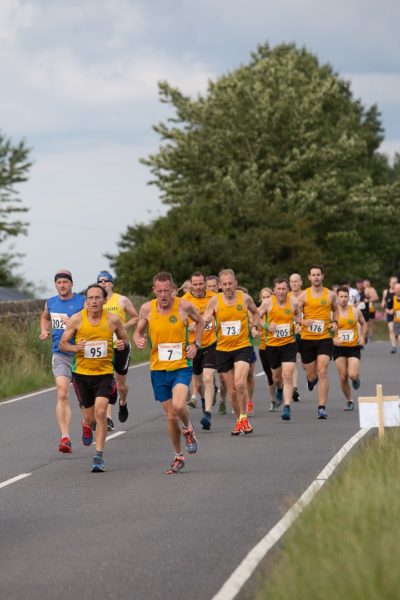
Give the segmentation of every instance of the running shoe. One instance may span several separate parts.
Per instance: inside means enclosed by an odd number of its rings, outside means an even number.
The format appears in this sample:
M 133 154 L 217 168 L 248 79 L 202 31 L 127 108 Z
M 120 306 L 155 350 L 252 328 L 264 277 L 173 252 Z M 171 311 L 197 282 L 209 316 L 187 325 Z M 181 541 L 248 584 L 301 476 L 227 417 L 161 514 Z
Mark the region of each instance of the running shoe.
M 72 448 L 71 441 L 69 437 L 62 437 L 58 448 L 59 452 L 64 453 L 72 453 Z
M 253 428 L 252 427 L 249 423 L 247 417 L 243 417 L 241 420 L 242 429 L 244 433 L 245 434 L 249 434 L 253 432 Z
M 327 412 L 325 407 L 319 407 L 318 410 L 318 419 L 326 419 L 328 417 Z
M 203 398 L 201 398 L 201 407 L 203 415 L 205 414 L 205 399 Z
M 254 408 L 253 401 L 251 400 L 249 400 L 247 406 L 247 414 L 251 416 L 254 415 Z
M 238 420 L 237 420 L 235 424 L 235 427 L 231 431 L 231 435 L 236 436 L 243 434 L 244 434 L 242 422 Z
M 107 418 L 107 430 L 109 431 L 113 431 L 114 429 L 114 424 L 112 419 L 108 417 Z
M 200 422 L 201 425 L 204 430 L 210 430 L 211 428 L 211 413 L 207 411 L 205 411 L 203 416 Z
M 221 415 L 225 415 L 227 414 L 226 409 L 226 403 L 224 401 L 220 401 L 218 410 L 218 414 Z
M 83 445 L 88 446 L 92 445 L 93 439 L 93 431 L 91 426 L 89 425 L 85 425 L 83 421 L 82 422 L 82 441 Z
M 185 465 L 185 461 L 183 455 L 175 455 L 175 456 L 170 466 L 166 472 L 168 474 L 173 474 L 177 473 L 182 470 Z
M 269 411 L 272 412 L 277 412 L 278 410 L 278 406 L 277 408 L 276 402 L 272 401 L 270 405 Z
M 126 404 L 123 405 L 119 403 L 119 408 L 118 417 L 120 422 L 123 423 L 127 421 L 129 414 L 129 412 Z
M 311 381 L 307 380 L 308 390 L 312 392 L 315 386 L 318 382 L 318 376 L 313 380 Z
M 194 431 L 193 426 L 189 426 L 191 427 L 187 429 L 184 428 L 182 432 L 185 438 L 186 447 L 188 452 L 188 453 L 193 454 L 191 453 L 196 453 L 198 448 L 198 441 L 195 435 Z
M 345 403 L 344 411 L 352 411 L 354 408 L 354 403 L 353 401 L 349 401 Z
M 393 354 L 397 353 L 397 347 L 392 347 L 390 353 Z
M 282 420 L 288 421 L 291 420 L 291 409 L 289 405 L 285 405 L 281 416 Z
M 293 391 L 292 395 L 292 399 L 294 402 L 298 402 L 300 399 L 300 395 L 297 389 L 295 388 Z
M 276 387 L 275 396 L 276 407 L 279 408 L 283 401 L 283 388 L 280 389 Z
M 355 379 L 357 380 L 352 380 L 352 386 L 354 390 L 358 390 L 360 387 L 361 383 L 359 378 Z
M 197 399 L 196 395 L 192 395 L 187 404 L 189 404 L 187 405 L 193 408 L 196 408 L 197 404 Z
M 105 470 L 105 465 L 104 460 L 102 457 L 95 455 L 92 461 L 91 470 L 91 472 L 104 472 Z

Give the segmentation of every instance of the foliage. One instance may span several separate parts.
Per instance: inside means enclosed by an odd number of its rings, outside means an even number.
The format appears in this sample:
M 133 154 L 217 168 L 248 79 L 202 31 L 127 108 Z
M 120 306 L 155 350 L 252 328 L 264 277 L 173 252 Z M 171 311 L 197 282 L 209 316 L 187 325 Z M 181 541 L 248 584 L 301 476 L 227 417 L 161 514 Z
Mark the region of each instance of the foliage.
M 159 84 L 161 101 L 170 105 L 175 113 L 169 120 L 154 127 L 162 142 L 159 152 L 142 161 L 150 168 L 163 202 L 170 207 L 167 214 L 147 225 L 131 225 L 120 239 L 119 252 L 111 261 L 126 292 L 147 293 L 154 273 L 163 269 L 171 271 L 180 283 L 196 268 L 215 274 L 223 267 L 233 267 L 241 284 L 254 292 L 277 276 L 295 271 L 305 272 L 308 264 L 321 261 L 327 265 L 329 283 L 344 277 L 368 276 L 376 283 L 397 269 L 398 244 L 393 241 L 400 200 L 397 186 L 388 182 L 393 173 L 386 158 L 377 151 L 384 136 L 377 106 L 366 108 L 352 97 L 350 84 L 339 77 L 329 65 L 319 65 L 317 58 L 306 50 L 283 44 L 272 49 L 266 44 L 257 49 L 249 63 L 209 84 L 207 95 L 191 99 L 166 82 Z M 376 242 L 376 225 L 381 237 Z

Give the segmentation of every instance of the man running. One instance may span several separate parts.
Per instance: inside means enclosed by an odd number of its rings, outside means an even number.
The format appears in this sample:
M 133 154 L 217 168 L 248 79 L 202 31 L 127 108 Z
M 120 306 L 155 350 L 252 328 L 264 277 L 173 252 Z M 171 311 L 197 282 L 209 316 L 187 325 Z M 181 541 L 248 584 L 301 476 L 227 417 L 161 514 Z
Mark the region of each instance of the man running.
M 276 404 L 275 391 L 275 386 L 273 381 L 272 370 L 268 359 L 266 347 L 266 338 L 268 326 L 266 313 L 265 313 L 260 322 L 260 326 L 261 332 L 260 332 L 259 355 L 262 366 L 267 379 L 267 384 L 271 399 L 270 408 L 270 412 L 277 412 L 278 408 Z M 268 287 L 260 289 L 259 298 L 260 306 L 266 300 L 272 297 L 273 293 L 272 289 Z
M 350 304 L 349 299 L 349 291 L 347 286 L 341 286 L 337 289 L 338 319 L 338 329 L 334 338 L 333 356 L 340 380 L 340 385 L 346 400 L 344 411 L 353 411 L 354 405 L 349 384 L 350 378 L 354 391 L 360 388 L 360 368 L 361 348 L 365 342 L 365 337 L 367 333 L 367 324 L 360 309 Z M 358 324 L 360 326 L 360 336 Z
M 283 389 L 284 408 L 281 416 L 283 420 L 287 421 L 291 420 L 291 403 L 294 386 L 293 381 L 296 363 L 297 351 L 294 325 L 295 321 L 299 330 L 301 316 L 296 300 L 292 295 L 288 298 L 289 282 L 283 278 L 277 278 L 274 283 L 274 295 L 263 302 L 259 309 L 260 318 L 268 314 L 268 327 L 266 341 L 266 346 L 268 361 L 271 366 L 274 382 L 278 389 Z
M 213 275 L 208 275 L 206 278 L 206 289 L 215 293 L 218 293 L 219 289 L 219 281 L 217 276 Z
M 113 393 L 113 353 L 114 343 L 118 351 L 128 347 L 129 340 L 121 318 L 103 309 L 107 298 L 107 291 L 98 284 L 91 284 L 86 291 L 86 307 L 70 319 L 60 341 L 61 351 L 74 353 L 72 381 L 83 413 L 83 443 L 87 446 L 91 445 L 93 438 L 91 424 L 96 422 L 96 452 L 91 465 L 91 472 L 103 472 L 105 468 L 103 454 L 107 430 L 107 407 L 109 400 Z M 113 343 L 114 333 L 118 340 Z
M 389 281 L 389 287 L 383 291 L 381 306 L 385 309 L 386 319 L 388 327 L 389 338 L 391 345 L 391 354 L 397 353 L 396 340 L 394 332 L 393 315 L 393 303 L 394 289 L 395 285 L 398 281 L 398 277 L 392 276 Z
M 232 269 L 223 269 L 219 275 L 219 280 L 222 291 L 211 299 L 203 316 L 206 325 L 216 319 L 217 325 L 217 371 L 223 374 L 236 419 L 235 428 L 231 431 L 232 435 L 248 434 L 254 431 L 248 421 L 246 412 L 248 399 L 247 386 L 247 377 L 253 357 L 252 337 L 249 326 L 248 310 L 254 315 L 253 330 L 258 336 L 259 315 L 256 307 L 251 297 L 243 292 L 237 289 L 237 280 Z
M 303 282 L 300 274 L 296 273 L 292 273 L 289 278 L 289 287 L 290 285 L 289 297 L 293 297 L 297 300 L 302 292 L 302 288 Z M 295 367 L 293 380 L 294 386 L 292 399 L 296 402 L 300 400 L 300 395 L 298 391 L 298 377 L 297 368 Z M 301 338 L 300 331 L 296 331 L 296 341 L 298 349 L 298 355 L 300 352 L 300 344 Z
M 400 283 L 396 283 L 394 286 L 394 292 L 392 300 L 393 320 L 393 324 L 394 328 L 393 329 L 395 338 L 399 347 L 400 347 Z
M 308 382 L 308 388 L 311 392 L 319 380 L 318 393 L 318 410 L 317 415 L 319 419 L 327 419 L 326 403 L 329 389 L 329 384 L 327 372 L 333 349 L 332 335 L 337 331 L 338 319 L 338 312 L 336 298 L 334 292 L 323 286 L 324 270 L 322 265 L 314 264 L 308 269 L 308 276 L 311 286 L 302 292 L 298 300 L 299 310 L 303 312 L 300 351 Z
M 212 407 L 214 398 L 214 377 L 216 369 L 216 340 L 215 323 L 211 322 L 205 327 L 198 351 L 193 360 L 193 376 L 192 381 L 194 384 L 193 388 L 199 391 L 203 403 L 204 400 L 203 414 L 200 422 L 204 430 L 211 430 Z M 195 271 L 190 278 L 190 290 L 181 298 L 191 303 L 202 316 L 210 300 L 216 293 L 206 290 L 206 280 L 204 274 L 199 271 Z M 196 338 L 196 332 L 197 323 L 189 322 L 189 343 L 193 343 Z
M 52 343 L 52 369 L 57 389 L 56 418 L 61 434 L 61 438 L 58 449 L 63 453 L 72 453 L 72 448 L 69 430 L 71 421 L 71 408 L 69 400 L 69 392 L 72 375 L 71 367 L 72 361 L 72 353 L 60 351 L 59 343 L 70 317 L 83 309 L 85 300 L 83 296 L 72 291 L 73 283 L 71 272 L 66 269 L 62 269 L 56 272 L 54 279 L 57 295 L 48 299 L 41 315 L 40 322 L 41 329 L 40 340 L 45 341 L 49 336 L 51 327 Z
M 119 316 L 123 322 L 125 330 L 136 325 L 138 318 L 137 312 L 131 301 L 126 296 L 113 292 L 114 284 L 114 280 L 112 275 L 108 271 L 104 270 L 97 275 L 97 283 L 107 291 L 107 301 L 103 307 L 106 311 Z M 118 391 L 119 409 L 118 416 L 120 422 L 125 422 L 128 418 L 129 413 L 127 405 L 127 398 L 129 389 L 126 382 L 130 359 L 130 353 L 131 349 L 130 344 L 121 350 L 115 349 L 114 354 L 114 375 Z M 114 430 L 114 424 L 112 418 L 112 407 L 113 401 L 108 403 L 107 414 L 107 426 L 109 431 Z M 126 315 L 130 316 L 129 320 L 126 320 Z
M 168 433 L 175 452 L 174 458 L 166 474 L 176 474 L 184 467 L 185 461 L 181 446 L 181 433 L 179 422 L 181 422 L 187 450 L 190 455 L 198 450 L 198 444 L 193 427 L 190 422 L 186 399 L 192 375 L 192 362 L 200 345 L 204 328 L 203 319 L 191 303 L 173 295 L 173 281 L 171 275 L 165 271 L 154 275 L 152 291 L 157 298 L 141 305 L 138 324 L 133 339 L 138 349 L 144 349 L 147 342 L 146 330 L 148 330 L 151 344 L 150 371 L 155 400 L 160 402 L 166 414 Z M 188 343 L 188 318 L 197 324 L 194 342 Z
M 372 341 L 373 339 L 374 324 L 375 320 L 376 304 L 379 300 L 378 294 L 376 290 L 368 279 L 364 279 L 364 288 L 366 296 L 368 300 L 369 312 L 368 329 L 368 333 L 366 337 L 366 340 Z
M 218 410 L 218 414 L 222 415 L 226 415 L 226 407 L 227 389 L 222 374 L 216 374 L 214 381 L 214 405 L 216 402 L 216 396 L 218 392 L 218 387 L 215 382 L 216 375 L 218 375 L 219 381 L 220 400 Z M 219 291 L 219 280 L 217 276 L 213 275 L 208 275 L 206 278 L 206 290 L 216 293 L 220 292 Z

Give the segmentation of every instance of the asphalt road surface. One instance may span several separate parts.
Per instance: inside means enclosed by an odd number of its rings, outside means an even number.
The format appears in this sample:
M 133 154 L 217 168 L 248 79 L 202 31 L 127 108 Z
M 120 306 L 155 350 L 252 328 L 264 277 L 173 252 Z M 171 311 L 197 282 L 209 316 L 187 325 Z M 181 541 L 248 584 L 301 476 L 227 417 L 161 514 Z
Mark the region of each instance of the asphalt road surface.
M 115 411 L 116 432 L 123 432 L 107 442 L 105 453 L 106 473 L 91 474 L 90 467 L 94 449 L 82 446 L 79 414 L 73 390 L 71 396 L 74 411 L 72 433 L 73 451 L 72 455 L 60 455 L 57 450 L 59 438 L 54 415 L 55 391 L 46 392 L 0 406 L 0 498 L 1 508 L 0 598 L 10 600 L 44 600 L 57 598 L 114 599 L 210 600 L 251 549 L 274 525 L 348 439 L 358 430 L 358 410 L 346 414 L 335 368 L 331 363 L 330 372 L 331 389 L 326 422 L 316 419 L 316 394 L 306 390 L 304 373 L 299 369 L 301 400 L 292 407 L 292 422 L 282 422 L 279 413 L 269 413 L 264 375 L 256 378 L 254 434 L 234 438 L 229 433 L 234 421 L 233 415 L 214 416 L 212 430 L 206 433 L 199 426 L 200 408 L 190 410 L 200 444 L 198 454 L 187 457 L 185 469 L 177 475 L 167 476 L 165 471 L 173 455 L 166 431 L 163 411 L 153 399 L 147 364 L 129 370 L 129 420 L 120 425 Z M 369 345 L 363 353 L 360 395 L 374 395 L 376 383 L 383 383 L 385 395 L 398 394 L 399 355 L 389 355 L 389 344 L 377 342 Z M 5 486 L 1 484 L 21 474 L 31 475 Z M 258 360 L 255 373 L 262 371 Z

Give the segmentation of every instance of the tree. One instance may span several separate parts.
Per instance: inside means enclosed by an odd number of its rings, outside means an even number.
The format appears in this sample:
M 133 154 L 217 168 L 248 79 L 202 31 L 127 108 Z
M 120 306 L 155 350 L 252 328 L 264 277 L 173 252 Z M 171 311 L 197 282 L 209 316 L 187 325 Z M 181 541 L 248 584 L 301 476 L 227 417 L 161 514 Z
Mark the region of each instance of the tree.
M 27 175 L 31 165 L 28 159 L 29 154 L 29 150 L 23 141 L 16 145 L 12 144 L 11 140 L 7 138 L 0 132 L 0 244 L 3 244 L 11 238 L 15 237 L 22 234 L 26 234 L 28 224 L 16 218 L 17 214 L 28 212 L 28 208 L 21 205 L 21 200 L 16 189 L 17 185 L 27 180 Z M 20 284 L 22 280 L 17 276 L 13 275 L 12 270 L 18 264 L 15 260 L 16 256 L 12 256 L 7 252 L 0 252 L 0 285 L 5 286 L 12 286 Z
M 169 212 L 149 225 L 131 226 L 121 238 L 119 254 L 113 258 L 113 266 L 127 290 L 144 293 L 148 290 L 153 273 L 162 268 L 171 271 L 180 282 L 194 269 L 202 268 L 209 273 L 228 266 L 234 268 L 241 283 L 254 292 L 278 275 L 305 270 L 309 263 L 319 261 L 326 263 L 330 283 L 344 276 L 369 275 L 373 280 L 381 274 L 382 257 L 371 242 L 376 214 L 382 209 L 386 238 L 393 229 L 390 219 L 389 168 L 386 158 L 377 151 L 384 136 L 377 107 L 365 108 L 360 101 L 353 99 L 349 83 L 340 78 L 328 64 L 320 66 L 316 57 L 306 50 L 285 44 L 272 49 L 266 44 L 257 48 L 249 63 L 209 84 L 207 95 L 192 99 L 163 81 L 159 86 L 161 101 L 173 107 L 174 115 L 166 122 L 153 127 L 163 141 L 160 150 L 142 161 L 150 168 L 154 183 L 160 189 L 162 201 L 170 207 Z

